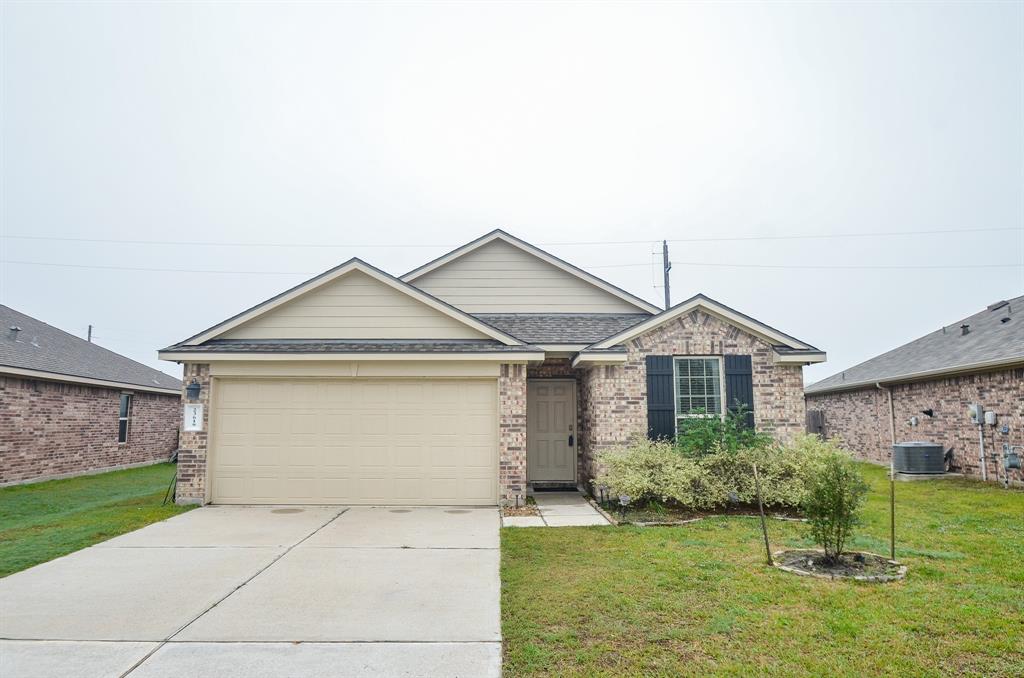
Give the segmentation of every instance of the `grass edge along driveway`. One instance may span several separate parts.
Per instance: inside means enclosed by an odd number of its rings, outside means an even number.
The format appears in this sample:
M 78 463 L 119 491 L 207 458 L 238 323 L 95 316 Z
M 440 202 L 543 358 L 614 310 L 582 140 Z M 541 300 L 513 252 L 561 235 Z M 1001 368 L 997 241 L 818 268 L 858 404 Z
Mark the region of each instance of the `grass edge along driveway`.
M 160 505 L 175 471 L 174 464 L 162 463 L 153 465 L 92 475 L 0 488 L 0 577 L 8 575 L 189 510 L 194 506 Z
M 946 675 L 1023 676 L 1024 667 L 1024 492 L 961 479 L 897 483 L 897 557 L 910 566 L 906 581 L 884 585 L 826 581 L 796 576 L 765 566 L 758 520 L 741 517 L 712 518 L 680 527 L 506 528 L 502 530 L 502 619 L 505 675 L 784 676 Z M 851 548 L 888 554 L 888 484 L 885 468 L 861 465 L 871 488 L 862 526 Z M 768 521 L 773 548 L 810 546 L 801 524 Z

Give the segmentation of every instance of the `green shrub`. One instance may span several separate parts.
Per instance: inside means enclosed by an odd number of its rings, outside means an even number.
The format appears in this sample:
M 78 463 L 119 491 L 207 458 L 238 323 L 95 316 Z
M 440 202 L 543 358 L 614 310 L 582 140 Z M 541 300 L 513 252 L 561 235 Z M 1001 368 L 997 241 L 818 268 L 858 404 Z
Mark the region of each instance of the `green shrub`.
M 724 417 L 710 416 L 700 416 L 679 420 L 675 444 L 682 453 L 689 456 L 700 456 L 717 451 L 731 453 L 750 448 L 766 448 L 772 445 L 773 439 L 767 434 L 759 432 L 747 425 L 750 412 L 745 405 L 738 403 Z
M 809 480 L 802 507 L 807 518 L 810 535 L 825 552 L 825 561 L 835 563 L 842 554 L 846 543 L 859 521 L 859 512 L 866 497 L 868 486 L 850 458 L 844 454 L 834 453 L 828 456 Z
M 814 436 L 800 435 L 790 444 L 749 447 L 732 450 L 722 443 L 716 443 L 706 452 L 694 457 L 668 442 L 636 438 L 624 447 L 612 448 L 598 454 L 600 472 L 594 482 L 596 487 L 607 486 L 612 498 L 628 494 L 634 504 L 662 502 L 693 510 L 707 510 L 725 507 L 733 501 L 749 505 L 757 503 L 752 468 L 757 463 L 761 480 L 762 498 L 767 507 L 794 508 L 802 505 L 809 481 L 827 457 L 839 453 L 835 443 L 823 441 Z

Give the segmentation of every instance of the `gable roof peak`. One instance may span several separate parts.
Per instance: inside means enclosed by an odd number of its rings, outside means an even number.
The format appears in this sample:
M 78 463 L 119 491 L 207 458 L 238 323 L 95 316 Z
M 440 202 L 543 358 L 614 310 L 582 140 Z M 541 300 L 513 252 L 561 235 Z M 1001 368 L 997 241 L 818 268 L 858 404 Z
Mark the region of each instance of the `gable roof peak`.
M 175 345 L 178 346 L 194 346 L 219 337 L 230 330 L 314 290 L 357 270 L 398 291 L 409 296 L 462 323 L 506 345 L 524 345 L 522 341 L 422 290 L 357 257 L 352 257 L 344 262 L 293 287 L 288 289 Z
M 675 318 L 698 309 L 704 310 L 750 333 L 764 338 L 774 346 L 779 346 L 796 351 L 821 353 L 816 348 L 711 298 L 703 293 L 698 293 L 676 304 L 644 321 L 596 343 L 586 349 L 607 349 L 647 332 Z
M 496 228 L 491 231 L 402 275 L 400 279 L 405 282 L 412 283 L 419 278 L 496 240 L 500 240 L 561 270 L 622 300 L 644 312 L 655 314 L 662 311 L 659 307 L 560 258 L 518 237 L 501 228 Z

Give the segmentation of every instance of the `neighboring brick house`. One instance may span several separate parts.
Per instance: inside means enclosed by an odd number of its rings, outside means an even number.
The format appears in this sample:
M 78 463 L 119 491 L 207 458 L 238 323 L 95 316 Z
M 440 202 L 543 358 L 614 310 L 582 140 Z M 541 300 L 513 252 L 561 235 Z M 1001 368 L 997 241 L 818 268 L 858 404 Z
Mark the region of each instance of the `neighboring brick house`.
M 920 441 L 939 443 L 953 452 L 952 470 L 981 478 L 981 435 L 985 441 L 986 479 L 1019 482 L 1024 479 L 1017 469 L 1004 474 L 1001 462 L 1003 445 L 1024 446 L 1024 296 L 994 303 L 978 313 L 807 387 L 806 398 L 809 420 L 816 422 L 824 436 L 839 438 L 862 459 L 889 464 L 893 442 Z M 996 424 L 979 427 L 971 420 L 967 409 L 974 403 L 996 414 Z
M 168 459 L 177 447 L 180 412 L 181 381 L 0 304 L 0 486 L 147 464 Z
M 539 486 L 590 486 L 599 450 L 625 443 L 634 435 L 673 436 L 679 418 L 725 413 L 737 400 L 752 410 L 751 424 L 784 440 L 804 428 L 802 366 L 825 360 L 824 352 L 700 294 L 665 311 L 505 232 L 495 231 L 397 278 L 356 258 L 160 352 L 160 357 L 184 364 L 185 382 L 195 382 L 203 416 L 181 433 L 177 498 L 183 502 L 294 504 L 485 504 L 510 502 Z

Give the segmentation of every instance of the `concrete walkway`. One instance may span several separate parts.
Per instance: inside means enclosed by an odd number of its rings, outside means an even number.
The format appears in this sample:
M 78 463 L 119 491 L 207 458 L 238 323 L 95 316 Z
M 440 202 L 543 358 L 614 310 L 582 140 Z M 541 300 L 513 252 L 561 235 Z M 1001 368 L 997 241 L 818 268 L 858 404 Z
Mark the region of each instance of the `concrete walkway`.
M 537 492 L 533 495 L 541 516 L 526 516 L 502 517 L 503 527 L 555 527 L 609 525 L 608 521 L 591 505 L 581 493 L 573 491 L 563 492 Z
M 158 678 L 188 676 L 255 678 L 289 676 L 497 676 L 501 675 L 498 514 L 495 508 L 205 507 L 0 579 L 0 675 L 28 678 L 51 676 Z

